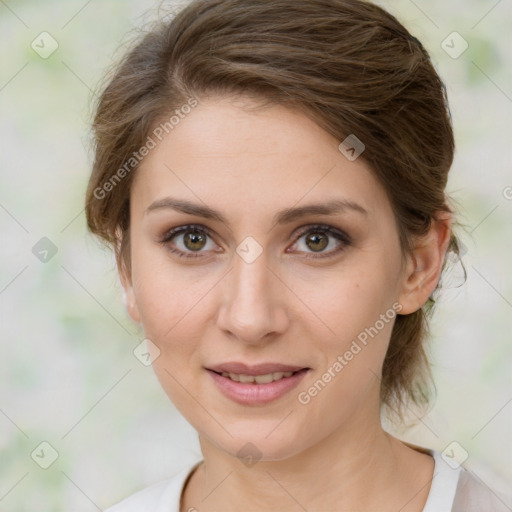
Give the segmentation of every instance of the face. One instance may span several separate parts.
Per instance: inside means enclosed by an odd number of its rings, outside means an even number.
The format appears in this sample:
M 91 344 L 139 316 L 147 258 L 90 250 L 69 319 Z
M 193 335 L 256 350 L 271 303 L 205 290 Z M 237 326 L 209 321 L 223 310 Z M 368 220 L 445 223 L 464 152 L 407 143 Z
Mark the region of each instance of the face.
M 406 310 L 417 299 L 407 287 L 407 265 L 403 265 L 395 219 L 386 193 L 361 158 L 350 161 L 337 149 L 340 142 L 302 114 L 277 105 L 255 113 L 243 109 L 241 100 L 222 98 L 200 102 L 150 153 L 138 168 L 131 191 L 131 273 L 122 277 L 132 318 L 142 323 L 146 337 L 155 345 L 153 367 L 164 390 L 201 437 L 225 452 L 234 455 L 249 441 L 269 460 L 284 459 L 309 448 L 337 432 L 379 420 L 379 379 L 396 312 Z

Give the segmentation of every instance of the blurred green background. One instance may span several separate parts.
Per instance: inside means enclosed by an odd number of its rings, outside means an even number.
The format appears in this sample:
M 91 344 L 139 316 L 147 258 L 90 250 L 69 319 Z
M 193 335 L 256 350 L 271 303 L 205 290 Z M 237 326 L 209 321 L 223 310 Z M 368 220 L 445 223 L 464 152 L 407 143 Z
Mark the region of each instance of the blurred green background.
M 150 367 L 143 366 L 131 353 L 143 338 L 124 312 L 112 256 L 86 233 L 83 200 L 91 163 L 89 126 L 94 98 L 100 79 L 131 37 L 156 16 L 160 2 L 77 0 L 68 1 L 0 0 L 0 236 L 0 511 L 100 511 L 133 491 L 169 476 L 201 456 L 196 435 L 163 393 Z M 495 476 L 512 481 L 512 340 L 512 282 L 511 257 L 512 179 L 510 151 L 512 132 L 512 3 L 501 1 L 428 1 L 395 0 L 378 3 L 392 12 L 424 43 L 447 86 L 457 140 L 457 153 L 447 190 L 459 205 L 459 219 L 469 227 L 460 234 L 467 250 L 462 259 L 468 271 L 468 282 L 460 288 L 460 270 L 446 277 L 446 288 L 433 323 L 431 349 L 438 395 L 431 412 L 408 431 L 398 433 L 408 441 L 441 450 L 455 440 L 470 454 L 465 466 L 473 469 L 484 482 L 494 482 Z M 456 30 L 468 44 L 467 51 L 454 58 L 463 40 L 445 39 Z M 39 467 L 52 461 L 53 449 L 59 457 L 46 469 Z M 165 8 L 179 4 L 162 2 Z

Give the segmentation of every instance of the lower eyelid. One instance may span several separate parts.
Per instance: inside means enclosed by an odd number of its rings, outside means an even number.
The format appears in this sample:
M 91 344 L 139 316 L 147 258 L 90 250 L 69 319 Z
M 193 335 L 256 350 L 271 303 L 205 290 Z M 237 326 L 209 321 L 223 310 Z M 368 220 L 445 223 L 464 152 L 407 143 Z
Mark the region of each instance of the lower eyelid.
M 182 251 L 173 247 L 169 247 L 168 250 L 173 253 L 178 255 L 179 257 L 188 258 L 194 258 L 201 257 L 201 252 L 196 253 L 191 251 L 187 252 Z

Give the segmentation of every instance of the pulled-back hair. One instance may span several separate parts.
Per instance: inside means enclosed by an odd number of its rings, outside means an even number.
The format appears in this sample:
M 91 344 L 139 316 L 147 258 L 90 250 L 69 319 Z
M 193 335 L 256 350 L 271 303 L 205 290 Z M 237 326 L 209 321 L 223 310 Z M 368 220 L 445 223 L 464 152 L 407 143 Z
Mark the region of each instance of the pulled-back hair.
M 119 262 L 129 269 L 129 192 L 138 161 L 133 159 L 160 123 L 165 123 L 184 106 L 211 96 L 252 96 L 265 105 L 279 104 L 301 111 L 341 142 L 352 133 L 365 144 L 364 159 L 386 191 L 394 212 L 403 255 L 411 252 L 416 238 L 426 233 L 440 212 L 452 212 L 445 193 L 447 177 L 454 156 L 454 140 L 445 88 L 423 46 L 390 14 L 376 5 L 358 0 L 194 0 L 170 20 L 157 22 L 117 64 L 99 98 L 93 123 L 95 157 L 86 197 L 86 215 L 89 229 L 113 247 Z M 414 313 L 397 316 L 384 362 L 381 386 L 381 402 L 401 414 L 406 403 L 427 404 L 432 382 L 425 344 L 430 316 L 439 285 L 425 305 Z M 452 232 L 449 249 L 458 254 L 458 240 Z

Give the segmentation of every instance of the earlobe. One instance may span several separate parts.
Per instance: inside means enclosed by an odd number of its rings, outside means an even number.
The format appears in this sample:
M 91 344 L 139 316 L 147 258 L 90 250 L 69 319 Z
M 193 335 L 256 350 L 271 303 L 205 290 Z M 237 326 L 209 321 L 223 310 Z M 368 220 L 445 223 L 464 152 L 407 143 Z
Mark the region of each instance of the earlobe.
M 124 288 L 125 306 L 128 313 L 134 322 L 140 323 L 140 315 L 135 297 L 131 284 L 128 289 Z
M 140 323 L 140 315 L 135 296 L 132 277 L 130 271 L 127 267 L 126 264 L 118 259 L 117 264 L 119 276 L 122 288 L 123 302 L 128 313 L 134 322 Z
M 400 314 L 405 316 L 418 310 L 426 303 L 439 282 L 445 255 L 449 244 L 451 233 L 451 216 L 443 212 L 443 215 L 434 220 L 428 233 L 419 239 L 411 254 L 409 255 L 403 276 L 402 290 L 398 300 L 402 307 Z

